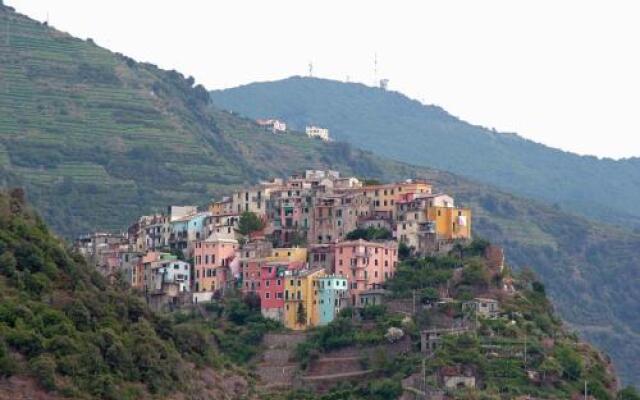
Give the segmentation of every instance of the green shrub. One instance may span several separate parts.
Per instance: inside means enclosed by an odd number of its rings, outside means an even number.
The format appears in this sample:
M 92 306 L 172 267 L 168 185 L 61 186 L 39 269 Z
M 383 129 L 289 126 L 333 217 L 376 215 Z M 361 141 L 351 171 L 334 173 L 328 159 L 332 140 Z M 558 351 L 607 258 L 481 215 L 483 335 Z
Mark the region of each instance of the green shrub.
M 402 393 L 402 388 L 401 384 L 398 380 L 386 379 L 382 379 L 380 380 L 376 380 L 371 383 L 368 388 L 369 394 L 367 398 L 375 400 L 382 400 L 395 399 L 399 397 Z
M 16 371 L 16 364 L 11 355 L 3 339 L 0 337 L 0 378 L 9 376 L 13 375 Z
M 50 392 L 56 388 L 55 376 L 56 364 L 55 359 L 51 355 L 43 354 L 30 360 L 29 364 L 30 370 L 41 386 Z
M 566 345 L 562 345 L 557 348 L 555 352 L 556 358 L 558 362 L 562 368 L 564 377 L 571 380 L 575 380 L 579 379 L 582 373 L 583 369 L 583 364 L 582 359 L 577 351 L 570 347 Z
M 4 251 L 0 256 L 0 272 L 9 277 L 13 277 L 16 273 L 17 261 L 13 253 L 9 251 Z
M 365 320 L 374 320 L 386 314 L 386 306 L 382 305 L 366 305 L 361 311 L 362 318 Z

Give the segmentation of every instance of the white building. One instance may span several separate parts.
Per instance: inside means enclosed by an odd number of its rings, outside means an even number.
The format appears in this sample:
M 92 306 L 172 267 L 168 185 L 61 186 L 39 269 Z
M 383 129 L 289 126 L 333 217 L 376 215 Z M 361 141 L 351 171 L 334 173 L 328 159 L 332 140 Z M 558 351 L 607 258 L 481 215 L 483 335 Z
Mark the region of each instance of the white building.
M 190 273 L 191 267 L 189 263 L 178 260 L 167 260 L 154 263 L 151 268 L 151 288 L 154 290 L 162 290 L 162 283 L 175 283 L 179 285 L 179 292 L 190 291 Z
M 287 129 L 286 123 L 282 121 L 275 119 L 259 119 L 255 121 L 259 126 L 263 127 L 268 130 L 275 134 L 280 133 L 285 133 Z
M 305 132 L 306 130 L 306 135 L 309 137 L 318 137 L 324 141 L 329 141 L 330 139 L 329 134 L 329 130 L 325 128 L 322 128 L 314 126 L 307 126 Z

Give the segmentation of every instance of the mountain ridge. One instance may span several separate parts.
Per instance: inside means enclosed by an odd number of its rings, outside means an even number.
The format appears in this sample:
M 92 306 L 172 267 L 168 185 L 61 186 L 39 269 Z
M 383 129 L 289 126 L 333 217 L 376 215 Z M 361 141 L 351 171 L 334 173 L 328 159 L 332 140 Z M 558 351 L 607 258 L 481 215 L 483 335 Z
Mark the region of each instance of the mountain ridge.
M 439 106 L 423 104 L 398 92 L 387 91 L 357 83 L 346 83 L 325 79 L 298 76 L 275 81 L 256 83 L 210 92 L 215 105 L 254 118 L 272 117 L 282 119 L 298 129 L 313 123 L 329 128 L 335 138 L 386 157 L 449 171 L 496 186 L 507 191 L 552 203 L 559 203 L 568 209 L 609 224 L 614 223 L 634 228 L 640 225 L 640 207 L 634 199 L 640 198 L 640 164 L 637 157 L 619 160 L 580 155 L 544 145 L 522 137 L 516 133 L 503 133 L 464 121 L 452 115 Z

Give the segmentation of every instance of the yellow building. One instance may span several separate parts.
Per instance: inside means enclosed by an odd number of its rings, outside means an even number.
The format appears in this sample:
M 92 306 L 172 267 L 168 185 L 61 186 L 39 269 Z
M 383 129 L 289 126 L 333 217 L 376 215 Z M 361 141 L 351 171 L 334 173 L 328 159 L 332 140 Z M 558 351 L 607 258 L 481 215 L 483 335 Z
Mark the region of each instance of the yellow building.
M 294 247 L 290 248 L 272 248 L 270 255 L 267 259 L 269 261 L 285 261 L 300 262 L 305 263 L 307 260 L 307 248 L 303 247 Z
M 439 239 L 453 240 L 454 239 L 467 239 L 471 238 L 471 209 L 467 208 L 434 206 L 427 208 L 426 212 L 428 221 L 434 221 L 435 231 Z
M 317 268 L 312 270 L 292 271 L 288 272 L 285 276 L 284 313 L 284 324 L 287 328 L 295 330 L 302 330 L 319 325 L 320 320 L 319 316 L 318 285 L 317 279 L 325 276 L 325 272 L 323 268 Z

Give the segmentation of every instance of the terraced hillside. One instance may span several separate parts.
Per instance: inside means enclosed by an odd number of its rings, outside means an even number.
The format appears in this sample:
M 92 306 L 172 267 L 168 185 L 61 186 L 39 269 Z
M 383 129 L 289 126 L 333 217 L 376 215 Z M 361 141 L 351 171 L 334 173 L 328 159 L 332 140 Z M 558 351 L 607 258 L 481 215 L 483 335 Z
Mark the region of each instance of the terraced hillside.
M 25 186 L 28 196 L 55 231 L 67 237 L 93 229 L 122 229 L 137 216 L 176 202 L 201 204 L 237 186 L 307 168 L 335 168 L 345 173 L 390 180 L 419 176 L 433 180 L 438 187 L 474 207 L 476 232 L 506 246 L 510 261 L 517 266 L 532 265 L 541 274 L 563 316 L 612 355 L 627 382 L 640 382 L 640 317 L 637 312 L 640 302 L 637 295 L 640 236 L 620 229 L 610 228 L 449 174 L 384 159 L 340 143 L 326 144 L 295 133 L 278 137 L 259 129 L 252 121 L 210 107 L 206 90 L 178 73 L 138 62 L 54 30 L 0 5 L 0 180 L 4 186 Z

